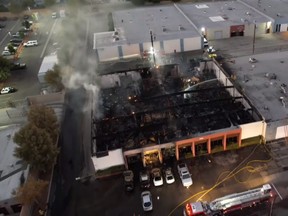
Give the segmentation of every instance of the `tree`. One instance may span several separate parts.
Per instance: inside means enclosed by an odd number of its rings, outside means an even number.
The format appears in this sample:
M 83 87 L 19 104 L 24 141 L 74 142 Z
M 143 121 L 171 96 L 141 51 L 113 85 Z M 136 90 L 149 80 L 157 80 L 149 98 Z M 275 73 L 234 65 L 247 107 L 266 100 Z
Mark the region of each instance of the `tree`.
M 44 78 L 46 83 L 50 85 L 52 87 L 57 91 L 60 91 L 64 89 L 64 84 L 63 86 L 62 80 L 60 66 L 56 64 L 55 63 L 52 70 L 48 70 Z
M 40 200 L 42 196 L 42 195 L 47 188 L 49 182 L 41 180 L 37 180 L 33 178 L 29 178 L 25 184 L 24 184 L 19 188 L 18 189 L 16 193 L 16 196 L 19 202 L 23 205 L 30 205 L 34 203 L 40 204 Z
M 23 26 L 27 29 L 29 29 L 30 28 L 32 24 L 27 20 L 26 20 L 22 22 L 22 26 Z
M 31 106 L 28 115 L 28 121 L 37 127 L 44 130 L 49 134 L 51 138 L 53 143 L 55 144 L 57 140 L 57 138 L 59 134 L 59 125 L 57 119 L 57 118 L 53 109 L 49 107 L 45 106 Z
M 9 61 L 3 57 L 1 55 L 0 57 L 0 81 L 4 81 L 7 80 L 10 75 L 10 69 L 11 65 Z
M 14 155 L 19 158 L 25 161 L 38 171 L 45 172 L 49 171 L 56 162 L 56 160 L 59 150 L 56 144 L 52 140 L 48 132 L 43 129 L 37 127 L 30 123 L 23 127 L 15 134 L 13 139 L 17 146 L 15 149 Z
M 8 49 L 10 53 L 15 54 L 16 52 L 16 50 L 12 44 L 8 44 Z
M 55 4 L 57 2 L 54 0 L 45 0 L 45 6 L 51 6 Z
M 144 5 L 145 4 L 145 0 L 131 0 L 131 2 L 135 5 Z
M 23 7 L 16 1 L 14 0 L 13 2 L 12 0 L 9 8 L 9 11 L 14 14 L 18 14 L 22 12 L 23 11 Z

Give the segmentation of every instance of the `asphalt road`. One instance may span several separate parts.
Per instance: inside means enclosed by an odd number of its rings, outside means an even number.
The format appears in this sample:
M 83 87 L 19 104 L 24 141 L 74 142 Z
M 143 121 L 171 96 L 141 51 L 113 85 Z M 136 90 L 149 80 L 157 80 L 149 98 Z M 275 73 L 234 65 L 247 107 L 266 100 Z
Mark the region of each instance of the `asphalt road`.
M 144 213 L 141 204 L 140 194 L 141 190 L 139 184 L 138 177 L 139 169 L 135 171 L 135 190 L 131 193 L 125 192 L 122 176 L 120 175 L 85 183 L 78 182 L 76 191 L 75 214 L 72 215 L 81 216 L 81 215 L 90 216 L 100 215 L 103 216 L 115 215 L 119 216 L 148 215 L 159 216 L 178 215 L 182 215 L 183 207 L 186 202 L 191 201 L 196 201 L 200 195 L 192 197 L 199 192 L 210 188 L 218 181 L 225 177 L 224 172 L 228 170 L 233 170 L 236 166 L 238 171 L 247 165 L 248 162 L 254 160 L 265 160 L 270 158 L 263 146 L 253 146 L 245 148 L 234 151 L 228 151 L 209 156 L 211 162 L 207 161 L 207 157 L 200 157 L 186 160 L 193 177 L 194 184 L 188 189 L 183 187 L 176 170 L 176 160 L 172 165 L 176 181 L 173 185 L 168 185 L 165 183 L 160 187 L 151 186 L 150 190 L 153 197 L 154 210 L 149 213 Z M 237 192 L 241 192 L 251 188 L 262 185 L 259 172 L 251 173 L 243 170 L 234 177 L 224 182 L 201 198 L 205 201 L 211 201 L 216 198 L 229 194 Z M 251 213 L 251 209 L 239 212 L 234 212 L 233 216 L 243 215 L 250 216 L 268 216 L 270 210 L 269 205 L 264 205 L 254 209 Z M 265 167 L 264 163 L 252 164 L 257 168 Z M 258 180 L 256 184 L 251 183 L 254 179 Z M 249 156 L 248 161 L 244 160 Z M 238 167 L 243 161 L 245 162 Z

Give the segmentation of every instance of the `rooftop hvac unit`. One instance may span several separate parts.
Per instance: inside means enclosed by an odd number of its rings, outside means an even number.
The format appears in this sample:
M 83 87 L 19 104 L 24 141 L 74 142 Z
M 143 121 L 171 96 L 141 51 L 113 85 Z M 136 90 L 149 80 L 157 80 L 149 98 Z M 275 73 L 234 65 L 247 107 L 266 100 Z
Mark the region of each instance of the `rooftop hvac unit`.
M 118 36 L 114 36 L 114 41 L 119 41 L 119 37 Z
M 165 30 L 167 30 L 165 26 L 162 26 L 162 31 L 165 32 L 167 31 Z
M 178 29 L 180 31 L 184 30 L 184 28 L 181 24 L 180 26 L 179 24 Z

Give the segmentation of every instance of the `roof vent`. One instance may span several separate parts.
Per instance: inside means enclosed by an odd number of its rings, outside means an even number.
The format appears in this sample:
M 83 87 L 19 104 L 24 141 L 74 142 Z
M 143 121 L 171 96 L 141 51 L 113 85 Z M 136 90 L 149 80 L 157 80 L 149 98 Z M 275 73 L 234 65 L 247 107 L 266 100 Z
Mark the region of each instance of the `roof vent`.
M 167 31 L 165 30 L 167 30 L 165 26 L 162 26 L 162 31 L 165 32 Z
M 233 8 L 232 7 L 228 7 L 227 10 L 233 10 Z
M 115 30 L 113 34 L 113 36 L 119 35 L 118 31 Z
M 249 16 L 251 15 L 249 11 L 248 10 L 245 14 Z
M 113 42 L 118 41 L 119 41 L 119 37 L 118 36 L 114 36 L 113 40 L 115 41 Z
M 179 25 L 178 28 L 179 31 L 183 31 L 184 29 L 185 28 L 181 25 Z
M 279 13 L 277 13 L 277 17 L 281 17 L 283 16 Z

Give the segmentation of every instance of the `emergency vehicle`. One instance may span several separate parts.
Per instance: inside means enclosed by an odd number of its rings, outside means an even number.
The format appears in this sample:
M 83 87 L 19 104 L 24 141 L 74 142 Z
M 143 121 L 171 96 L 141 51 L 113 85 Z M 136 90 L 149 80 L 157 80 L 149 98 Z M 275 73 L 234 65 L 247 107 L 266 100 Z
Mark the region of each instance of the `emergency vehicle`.
M 245 208 L 251 206 L 255 205 L 268 200 L 272 197 L 272 187 L 268 184 L 266 184 L 261 187 L 254 189 L 239 193 L 230 194 L 220 198 L 218 198 L 209 203 L 207 202 L 201 202 L 187 203 L 183 211 L 183 216 L 222 216 L 228 213 Z

